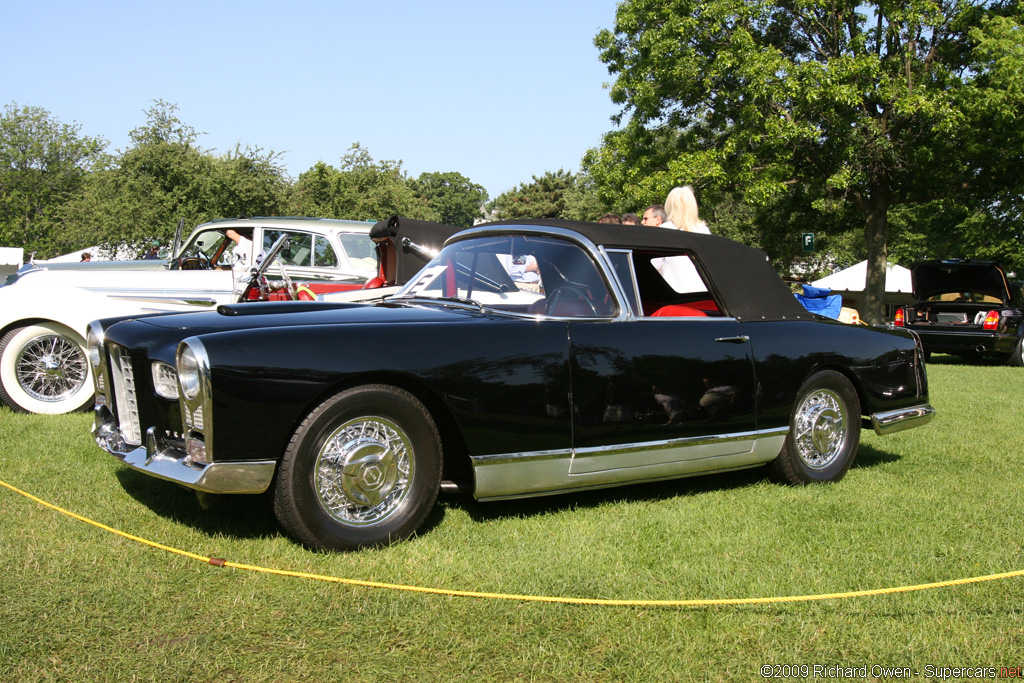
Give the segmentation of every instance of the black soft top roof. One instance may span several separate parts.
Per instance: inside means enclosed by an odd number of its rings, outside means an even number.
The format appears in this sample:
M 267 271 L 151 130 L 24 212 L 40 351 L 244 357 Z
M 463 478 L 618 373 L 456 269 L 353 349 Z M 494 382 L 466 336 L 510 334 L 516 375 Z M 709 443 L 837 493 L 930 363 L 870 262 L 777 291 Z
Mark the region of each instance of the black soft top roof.
M 390 239 L 394 246 L 397 255 L 396 274 L 396 283 L 403 284 L 425 266 L 429 258 L 424 259 L 414 247 L 402 245 L 403 238 L 408 238 L 413 245 L 437 252 L 449 237 L 463 229 L 444 224 L 396 216 L 392 216 L 388 219 L 379 221 L 370 229 L 369 235 L 371 239 L 377 240 Z
M 476 228 L 491 228 L 501 226 L 534 226 L 562 228 L 578 232 L 599 246 L 656 252 L 689 252 L 706 272 L 710 281 L 709 285 L 719 295 L 727 313 L 740 320 L 755 320 L 806 319 L 814 317 L 797 300 L 772 267 L 766 252 L 717 236 L 655 227 L 602 224 L 552 219 L 519 219 L 480 224 Z

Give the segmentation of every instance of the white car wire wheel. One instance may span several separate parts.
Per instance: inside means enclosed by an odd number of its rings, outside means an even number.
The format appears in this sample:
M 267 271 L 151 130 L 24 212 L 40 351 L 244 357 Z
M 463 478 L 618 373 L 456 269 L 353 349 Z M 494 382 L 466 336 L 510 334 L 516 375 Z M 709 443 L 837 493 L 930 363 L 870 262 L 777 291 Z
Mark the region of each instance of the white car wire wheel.
M 859 445 L 861 418 L 859 401 L 856 392 L 848 379 L 840 373 L 833 371 L 820 371 L 806 380 L 800 390 L 790 418 L 790 429 L 781 452 L 769 466 L 772 478 L 787 484 L 802 485 L 817 482 L 835 482 L 841 480 L 854 461 Z
M 46 414 L 63 414 L 90 407 L 94 393 L 91 367 L 88 360 L 84 339 L 70 328 L 57 323 L 39 323 L 10 330 L 0 338 L 0 401 L 19 412 Z
M 435 423 L 424 405 L 409 392 L 387 385 L 365 385 L 343 391 L 315 408 L 293 434 L 278 470 L 274 493 L 274 512 L 289 535 L 305 545 L 321 550 L 347 550 L 386 545 L 407 538 L 421 526 L 437 500 L 442 468 L 441 442 Z

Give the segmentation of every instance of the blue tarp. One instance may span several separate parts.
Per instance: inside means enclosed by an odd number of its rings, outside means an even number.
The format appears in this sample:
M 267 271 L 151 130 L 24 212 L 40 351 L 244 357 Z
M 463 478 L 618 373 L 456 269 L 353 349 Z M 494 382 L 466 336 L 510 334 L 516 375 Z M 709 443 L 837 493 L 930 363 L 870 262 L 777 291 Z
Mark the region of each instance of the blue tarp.
M 803 294 L 794 294 L 799 301 L 808 311 L 838 320 L 842 306 L 842 295 L 831 294 L 832 289 L 815 287 L 803 284 Z

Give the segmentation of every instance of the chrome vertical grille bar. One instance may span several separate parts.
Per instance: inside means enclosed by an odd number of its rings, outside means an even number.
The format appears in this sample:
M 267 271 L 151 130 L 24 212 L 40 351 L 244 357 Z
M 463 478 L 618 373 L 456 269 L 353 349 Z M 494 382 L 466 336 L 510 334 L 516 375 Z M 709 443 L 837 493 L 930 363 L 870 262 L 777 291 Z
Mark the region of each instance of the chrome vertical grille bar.
M 135 383 L 130 354 L 127 349 L 115 344 L 110 344 L 110 351 L 112 378 L 118 421 L 118 427 L 125 442 L 134 445 L 141 445 L 142 438 Z

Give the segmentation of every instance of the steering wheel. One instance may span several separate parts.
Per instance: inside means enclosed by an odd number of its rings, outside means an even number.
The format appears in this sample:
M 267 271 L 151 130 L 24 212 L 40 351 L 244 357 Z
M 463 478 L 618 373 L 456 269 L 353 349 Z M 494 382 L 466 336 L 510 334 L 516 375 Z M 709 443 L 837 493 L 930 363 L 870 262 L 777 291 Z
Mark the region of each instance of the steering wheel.
M 212 269 L 212 264 L 210 260 L 202 251 L 197 248 L 192 256 L 181 257 L 179 260 L 179 270 L 207 270 Z
M 597 316 L 597 311 L 592 301 L 578 288 L 570 285 L 566 285 L 557 288 L 548 295 L 545 310 L 545 315 L 556 315 L 554 312 L 563 299 L 570 301 L 578 301 L 584 304 L 589 310 L 591 315 Z M 564 317 L 575 317 L 573 316 L 561 316 Z

